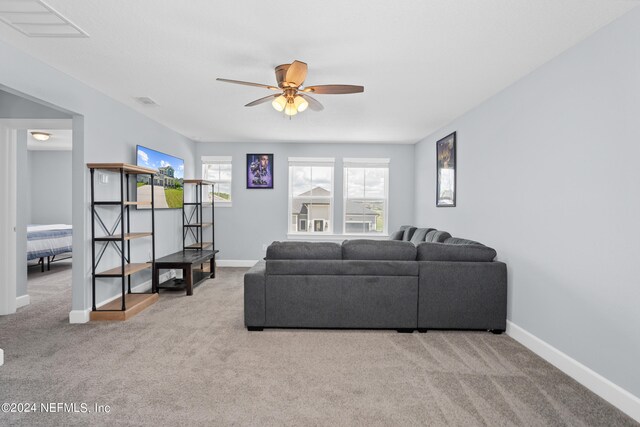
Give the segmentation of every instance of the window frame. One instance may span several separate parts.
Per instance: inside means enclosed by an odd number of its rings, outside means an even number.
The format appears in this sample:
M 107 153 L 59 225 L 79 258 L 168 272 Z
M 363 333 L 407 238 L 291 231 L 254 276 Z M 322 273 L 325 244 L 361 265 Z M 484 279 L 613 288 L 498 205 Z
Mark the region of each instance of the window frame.
M 232 207 L 233 203 L 233 167 L 232 156 L 201 156 L 202 174 L 202 179 L 211 181 L 217 184 L 228 183 L 230 192 L 231 200 L 229 201 L 217 201 L 214 203 L 214 207 Z M 229 165 L 231 169 L 230 178 L 229 180 L 211 180 L 206 178 L 205 171 L 205 166 L 211 164 L 224 165 Z M 215 186 L 214 184 L 214 194 L 215 192 Z M 205 199 L 203 195 L 203 202 Z
M 287 221 L 287 236 L 327 236 L 334 235 L 335 182 L 335 158 L 313 157 L 307 157 L 303 158 L 295 157 L 288 157 L 288 198 Z M 321 196 L 306 196 L 305 198 L 321 200 L 329 199 L 329 214 L 327 230 L 320 232 L 311 231 L 298 231 L 298 222 L 294 225 L 292 220 L 293 218 L 292 204 L 294 198 L 293 193 L 293 179 L 292 168 L 297 166 L 326 167 L 331 167 L 331 197 Z M 314 224 L 313 219 L 309 218 L 306 219 L 307 230 L 309 229 L 309 224 Z M 312 188 L 313 190 L 313 179 L 312 182 Z
M 389 190 L 390 162 L 390 158 L 343 158 L 343 200 L 342 225 L 342 232 L 344 235 L 367 236 L 388 236 L 389 212 Z M 367 201 L 383 201 L 384 216 L 383 231 L 367 232 L 355 232 L 351 231 L 347 232 L 347 223 L 351 223 L 354 221 L 347 221 L 348 200 Z M 384 199 L 376 198 L 349 198 L 348 193 L 348 168 L 381 168 L 385 169 L 384 174 Z

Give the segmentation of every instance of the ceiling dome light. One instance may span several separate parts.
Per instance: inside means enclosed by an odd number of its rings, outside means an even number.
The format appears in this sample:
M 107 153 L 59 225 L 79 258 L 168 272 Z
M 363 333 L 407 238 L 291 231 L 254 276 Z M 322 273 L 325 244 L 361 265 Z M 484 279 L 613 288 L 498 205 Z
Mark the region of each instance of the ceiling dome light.
M 297 112 L 302 112 L 306 110 L 308 106 L 308 102 L 302 96 L 298 95 L 297 95 L 294 100 L 294 105 L 296 106 Z
M 292 100 L 291 102 L 287 102 L 286 106 L 284 110 L 285 114 L 289 116 L 293 116 L 297 114 L 298 112 L 294 102 Z
M 34 139 L 35 139 L 39 141 L 46 141 L 50 138 L 51 134 L 43 132 L 36 131 L 32 131 L 31 133 Z
M 282 112 L 287 104 L 287 99 L 282 95 L 280 95 L 272 101 L 272 104 L 273 108 L 280 112 Z

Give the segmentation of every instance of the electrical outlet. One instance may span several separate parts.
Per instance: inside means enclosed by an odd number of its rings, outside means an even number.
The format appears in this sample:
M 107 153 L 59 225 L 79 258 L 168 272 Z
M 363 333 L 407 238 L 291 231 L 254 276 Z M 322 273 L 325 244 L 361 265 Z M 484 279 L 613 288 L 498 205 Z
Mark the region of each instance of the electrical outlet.
M 109 180 L 109 176 L 107 174 L 103 173 L 98 173 L 100 174 L 99 181 L 102 184 L 108 184 Z

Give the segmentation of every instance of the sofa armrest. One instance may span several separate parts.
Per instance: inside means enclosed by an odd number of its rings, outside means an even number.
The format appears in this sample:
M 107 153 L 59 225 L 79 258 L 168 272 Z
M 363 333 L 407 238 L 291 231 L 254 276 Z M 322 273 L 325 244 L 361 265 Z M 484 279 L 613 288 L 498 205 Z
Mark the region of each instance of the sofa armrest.
M 459 262 L 437 261 L 419 261 L 420 266 L 419 281 L 419 304 L 418 324 L 419 328 L 434 329 L 464 329 L 505 330 L 507 310 L 507 273 L 506 264 L 499 262 Z
M 244 310 L 245 326 L 265 326 L 266 308 L 265 298 L 266 268 L 265 261 L 260 261 L 244 274 Z

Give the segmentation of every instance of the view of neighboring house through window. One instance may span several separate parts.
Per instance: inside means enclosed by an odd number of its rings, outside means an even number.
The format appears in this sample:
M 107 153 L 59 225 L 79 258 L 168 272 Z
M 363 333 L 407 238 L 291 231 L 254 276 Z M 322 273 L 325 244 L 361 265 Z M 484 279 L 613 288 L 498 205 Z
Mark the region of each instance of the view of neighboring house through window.
M 210 185 L 202 187 L 206 192 L 203 196 L 203 201 L 215 201 L 215 206 L 231 206 L 232 200 L 231 186 L 232 182 L 232 156 L 202 156 L 202 178 L 215 183 L 212 193 Z
M 344 234 L 350 234 L 367 233 L 371 234 L 378 233 L 387 234 L 388 201 L 389 159 L 344 159 L 344 180 Z
M 289 233 L 333 233 L 333 190 L 334 158 L 289 158 Z

